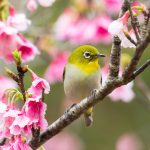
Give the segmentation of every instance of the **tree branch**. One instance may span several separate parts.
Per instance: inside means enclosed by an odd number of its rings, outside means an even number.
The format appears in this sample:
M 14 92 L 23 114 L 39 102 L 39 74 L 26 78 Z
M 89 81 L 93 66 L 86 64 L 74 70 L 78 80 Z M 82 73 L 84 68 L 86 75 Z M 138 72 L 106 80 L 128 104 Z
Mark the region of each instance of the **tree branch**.
M 110 56 L 109 71 L 110 69 L 109 74 L 109 78 L 113 78 L 118 77 L 120 64 L 121 50 L 121 44 L 120 46 L 121 42 L 119 38 L 120 37 L 115 36 L 117 37 L 114 37 L 114 41 L 112 47 Z
M 130 63 L 123 74 L 124 80 L 126 80 L 131 77 L 134 71 L 135 71 L 140 58 L 141 58 L 142 55 L 145 49 L 148 45 L 150 41 L 150 29 L 149 29 L 147 34 L 144 40 L 142 40 L 140 44 L 138 44 L 134 54 L 133 58 L 132 58 Z
M 150 67 L 150 59 L 148 60 L 139 68 L 135 71 L 133 73 L 134 77 L 138 76 L 141 72 L 143 72 L 149 65 Z

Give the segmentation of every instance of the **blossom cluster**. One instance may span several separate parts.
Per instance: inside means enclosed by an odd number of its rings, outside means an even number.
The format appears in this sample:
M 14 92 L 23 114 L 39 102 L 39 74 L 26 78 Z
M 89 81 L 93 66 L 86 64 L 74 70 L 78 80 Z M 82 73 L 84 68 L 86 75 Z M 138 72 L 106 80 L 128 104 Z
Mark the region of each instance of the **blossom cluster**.
M 26 18 L 25 14 L 21 13 L 16 13 L 13 7 L 9 6 L 9 14 L 5 20 L 0 20 L 0 58 L 4 59 L 7 62 L 12 62 L 13 60 L 12 52 L 16 49 L 18 49 L 21 53 L 22 59 L 23 61 L 27 61 L 32 60 L 35 56 L 35 55 L 39 54 L 39 52 L 37 48 L 28 40 L 19 33 L 25 31 L 31 23 L 31 21 L 30 20 Z
M 54 31 L 55 35 L 54 35 L 57 40 L 64 41 L 68 41 L 74 44 L 95 43 L 109 44 L 111 41 L 111 37 L 107 29 L 108 29 L 109 26 L 111 22 L 111 19 L 110 14 L 113 12 L 118 13 L 119 10 L 121 6 L 121 0 L 112 0 L 114 1 L 104 0 L 100 1 L 100 2 L 95 0 L 90 2 L 86 0 L 83 0 L 82 2 L 78 0 L 74 0 L 72 5 L 71 6 L 66 8 L 62 14 L 60 15 L 58 19 L 54 25 Z M 91 13 L 86 13 L 89 12 Z
M 26 100 L 23 105 L 24 106 L 20 106 L 17 102 L 21 100 L 22 100 L 22 94 L 16 89 L 15 89 L 13 81 L 11 84 L 10 80 L 1 78 L 2 82 L 4 79 L 7 84 L 8 82 L 10 88 L 5 90 L 6 91 L 1 91 L 0 108 L 1 123 L 0 126 L 0 139 L 2 140 L 7 137 L 8 142 L 4 145 L 0 147 L 0 149 L 6 150 L 5 149 L 25 150 L 29 150 L 32 149 L 28 146 L 26 137 L 29 137 L 33 128 L 42 130 L 46 129 L 46 128 L 48 124 L 46 118 L 45 120 L 45 115 L 47 107 L 45 103 L 42 100 L 42 93 L 48 94 L 50 90 L 50 87 L 48 83 L 45 79 L 38 77 L 33 71 L 32 73 L 32 83 L 31 87 L 27 90 L 26 95 Z

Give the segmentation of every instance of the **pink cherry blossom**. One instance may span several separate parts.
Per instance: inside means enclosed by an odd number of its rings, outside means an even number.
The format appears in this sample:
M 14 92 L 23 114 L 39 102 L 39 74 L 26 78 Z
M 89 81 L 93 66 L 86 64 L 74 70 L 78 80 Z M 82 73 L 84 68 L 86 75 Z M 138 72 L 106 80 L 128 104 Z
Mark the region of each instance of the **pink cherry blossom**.
M 112 35 L 116 35 L 120 37 L 121 35 L 122 37 L 123 31 L 127 29 L 127 25 L 129 17 L 129 12 L 126 12 L 122 17 L 118 19 L 113 21 L 109 26 L 108 28 L 108 32 L 112 34 Z
M 9 128 L 10 129 L 10 133 L 14 135 L 20 135 L 21 133 L 25 133 L 23 134 L 28 135 L 30 132 L 31 134 L 31 128 L 34 127 L 40 127 L 40 129 L 45 129 L 48 125 L 48 124 L 45 118 L 46 106 L 45 102 L 44 104 L 40 99 L 33 98 L 29 98 L 24 105 L 22 110 L 15 118 L 13 122 Z
M 116 146 L 116 150 L 143 150 L 144 148 L 143 149 L 143 144 L 139 138 L 139 137 L 133 134 L 123 134 L 117 141 Z
M 45 77 L 51 84 L 56 82 L 58 81 L 62 81 L 63 77 L 63 73 L 66 62 L 67 64 L 67 59 L 69 55 L 69 52 L 65 51 L 58 53 L 53 59 L 48 68 L 45 74 Z
M 14 139 L 10 140 L 9 143 L 4 145 L 5 146 L 0 146 L 0 150 L 32 150 L 30 146 L 24 141 L 22 140 L 21 136 L 15 136 Z
M 13 51 L 16 49 L 21 52 L 21 56 L 23 61 L 29 61 L 34 59 L 35 55 L 39 54 L 38 50 L 37 49 L 32 43 L 27 40 L 22 36 L 19 34 L 13 33 L 15 34 L 9 34 L 4 31 L 2 33 L 1 31 L 0 38 L 0 58 L 2 58 L 8 62 L 9 62 L 13 61 L 12 52 Z
M 39 77 L 33 72 L 32 73 L 32 79 L 33 81 L 31 86 L 28 90 L 29 93 L 33 96 L 37 97 L 41 97 L 42 93 L 43 88 L 44 89 L 44 93 L 47 94 L 50 92 L 50 86 L 48 82 L 44 79 Z
M 63 40 L 61 41 L 68 40 L 73 43 L 77 44 L 81 44 L 89 42 L 98 43 L 103 43 L 105 44 L 110 42 L 110 36 L 107 30 L 111 20 L 108 16 L 102 15 L 97 15 L 99 16 L 89 18 L 84 16 L 80 16 L 77 12 L 72 9 L 67 8 L 63 13 L 58 19 L 54 26 L 55 35 L 58 40 Z
M 10 128 L 10 127 L 15 119 L 15 118 L 20 112 L 20 111 L 12 109 L 7 109 L 9 110 L 6 110 L 2 117 L 1 123 L 0 126 L 0 139 L 2 139 L 6 137 L 8 138 L 11 137 Z
M 124 85 L 116 89 L 110 94 L 108 95 L 111 99 L 113 101 L 117 101 L 122 100 L 124 102 L 130 102 L 135 96 L 135 95 L 132 88 L 133 88 L 133 82 L 131 82 L 126 85 Z M 109 69 L 108 64 L 106 64 L 102 69 L 102 80 L 104 85 L 107 78 Z M 120 74 L 122 74 L 121 71 Z
M 62 133 L 57 134 L 54 138 L 53 138 L 45 143 L 44 146 L 46 150 L 82 150 L 83 148 L 83 142 L 82 144 L 79 138 L 79 137 L 76 136 L 70 133 L 66 133 L 64 132 Z
M 6 20 L 2 22 L 1 20 L 0 23 L 0 58 L 1 58 L 8 62 L 12 62 L 13 61 L 12 52 L 17 49 L 21 52 L 22 60 L 25 61 L 29 61 L 33 59 L 39 53 L 36 47 L 30 42 L 22 36 L 19 32 L 20 31 L 25 31 L 31 23 L 31 21 L 27 19 L 25 15 L 23 14 L 17 14 L 14 9 L 15 8 L 10 7 L 10 16 L 8 16 Z
M 30 122 L 30 120 L 27 116 L 26 118 L 26 115 L 22 114 L 18 114 L 15 118 L 12 124 L 9 128 L 10 129 L 10 133 L 13 135 L 20 135 L 21 133 L 21 131 L 27 131 L 26 129 L 28 128 L 28 126 L 32 125 L 28 123 Z M 30 130 L 28 130 L 29 131 L 24 133 L 26 134 L 31 132 L 31 128 L 30 126 Z
M 36 126 L 42 128 L 40 129 L 44 129 L 46 128 L 48 124 L 45 118 L 46 108 L 47 108 L 46 104 L 39 99 L 31 98 L 30 97 L 26 103 L 25 102 L 24 108 L 24 112 L 26 116 L 30 119 L 30 124 L 32 124 Z

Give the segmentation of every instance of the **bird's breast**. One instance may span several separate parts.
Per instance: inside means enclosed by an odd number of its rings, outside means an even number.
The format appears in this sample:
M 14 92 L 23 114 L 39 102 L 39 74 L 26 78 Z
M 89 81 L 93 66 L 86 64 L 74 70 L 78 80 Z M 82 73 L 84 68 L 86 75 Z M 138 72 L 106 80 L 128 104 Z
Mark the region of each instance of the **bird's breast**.
M 64 88 L 66 96 L 70 99 L 74 101 L 79 101 L 86 97 L 86 96 L 90 95 L 92 90 L 100 88 L 100 81 L 101 79 L 100 70 L 99 68 L 93 72 L 89 74 L 86 73 L 81 69 L 72 64 L 67 64 L 65 68 Z

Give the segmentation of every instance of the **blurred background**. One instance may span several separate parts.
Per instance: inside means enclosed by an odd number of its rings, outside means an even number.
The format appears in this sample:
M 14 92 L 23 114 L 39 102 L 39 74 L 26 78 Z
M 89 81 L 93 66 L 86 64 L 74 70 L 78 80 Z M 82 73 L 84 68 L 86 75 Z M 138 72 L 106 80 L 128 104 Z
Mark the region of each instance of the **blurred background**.
M 49 123 L 50 124 L 63 114 L 68 104 L 65 98 L 63 87 L 62 76 L 63 69 L 70 52 L 80 45 L 87 44 L 91 44 L 98 48 L 103 53 L 107 55 L 106 59 L 100 61 L 101 65 L 104 66 L 103 76 L 107 76 L 106 75 L 111 47 L 112 37 L 107 30 L 109 25 L 113 20 L 117 19 L 122 2 L 122 0 L 57 0 L 52 3 L 50 7 L 43 7 L 44 4 L 36 1 L 36 5 L 31 0 L 27 1 L 10 0 L 11 4 L 15 7 L 16 11 L 20 13 L 25 13 L 32 23 L 28 29 L 22 34 L 37 47 L 41 55 L 37 55 L 34 60 L 26 63 L 40 76 L 44 77 L 50 82 L 51 90 L 50 94 L 45 96 L 45 101 L 47 104 L 47 112 L 46 117 Z M 150 150 L 150 69 L 148 68 L 133 82 L 127 86 L 119 89 L 115 92 L 107 97 L 94 108 L 94 122 L 92 127 L 88 128 L 85 127 L 83 117 L 74 122 L 58 135 L 46 143 L 45 147 L 49 150 L 127 150 Z M 134 48 L 123 48 L 122 52 L 123 52 L 121 63 L 121 71 L 127 65 L 134 51 Z M 15 70 L 14 65 L 1 60 L 0 61 L 1 69 L 0 67 L 1 75 L 5 75 L 4 66 L 6 66 Z M 149 58 L 149 47 L 145 52 L 139 65 Z M 28 73 L 25 78 L 26 88 L 29 88 L 31 84 L 31 78 Z M 148 0 L 142 2 L 145 4 L 149 4 Z

